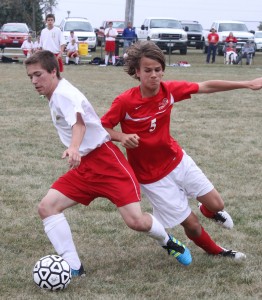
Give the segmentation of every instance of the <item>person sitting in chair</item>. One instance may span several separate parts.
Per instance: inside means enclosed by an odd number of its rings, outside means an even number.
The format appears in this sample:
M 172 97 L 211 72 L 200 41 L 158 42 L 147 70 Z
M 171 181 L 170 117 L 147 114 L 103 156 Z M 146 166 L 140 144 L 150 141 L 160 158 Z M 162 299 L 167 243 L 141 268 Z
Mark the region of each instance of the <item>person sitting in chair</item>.
M 78 46 L 76 43 L 75 39 L 72 39 L 70 43 L 69 42 L 66 48 L 66 65 L 70 64 L 69 63 L 69 60 L 70 58 L 75 60 L 75 64 L 77 64 L 79 63 L 79 59 Z
M 235 63 L 236 59 L 237 59 L 237 55 L 235 47 L 233 43 L 231 41 L 226 48 L 226 53 L 225 51 L 226 59 L 226 64 L 231 64 Z
M 246 65 L 250 65 L 251 63 L 254 52 L 255 52 L 254 47 L 250 42 L 251 41 L 247 41 L 245 45 L 242 47 L 241 52 L 238 57 L 236 63 L 238 63 L 243 59 L 241 58 L 246 58 Z

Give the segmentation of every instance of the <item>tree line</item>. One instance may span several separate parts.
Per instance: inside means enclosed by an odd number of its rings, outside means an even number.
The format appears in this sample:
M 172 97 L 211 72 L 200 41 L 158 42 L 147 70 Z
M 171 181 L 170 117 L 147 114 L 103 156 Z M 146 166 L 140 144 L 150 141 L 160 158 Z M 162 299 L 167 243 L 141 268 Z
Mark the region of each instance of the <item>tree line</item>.
M 52 13 L 54 8 L 57 6 L 58 2 L 55 0 L 1 0 L 0 5 L 0 28 L 4 24 L 10 22 L 26 23 L 30 28 L 34 32 L 38 33 L 45 27 L 45 23 L 42 17 L 49 13 Z

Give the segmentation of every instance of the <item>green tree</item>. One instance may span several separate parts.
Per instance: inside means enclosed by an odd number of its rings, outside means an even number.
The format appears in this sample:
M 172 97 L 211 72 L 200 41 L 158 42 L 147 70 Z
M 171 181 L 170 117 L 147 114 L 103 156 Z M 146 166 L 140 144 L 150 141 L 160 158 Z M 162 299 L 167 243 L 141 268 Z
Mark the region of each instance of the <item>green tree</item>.
M 258 30 L 261 31 L 262 31 L 262 23 L 261 21 L 259 27 L 258 25 Z
M 29 27 L 31 27 L 33 31 L 40 32 L 44 25 L 44 16 L 49 13 L 52 13 L 54 7 L 56 7 L 58 3 L 56 0 L 1 0 L 0 5 L 0 25 L 9 22 L 20 22 L 27 23 Z

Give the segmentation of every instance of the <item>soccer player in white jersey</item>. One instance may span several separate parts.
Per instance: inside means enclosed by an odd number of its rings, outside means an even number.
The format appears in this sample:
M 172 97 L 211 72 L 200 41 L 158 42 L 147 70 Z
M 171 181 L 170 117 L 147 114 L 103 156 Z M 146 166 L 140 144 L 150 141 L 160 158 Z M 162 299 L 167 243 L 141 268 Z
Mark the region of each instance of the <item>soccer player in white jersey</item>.
M 53 14 L 47 14 L 45 19 L 46 21 L 46 28 L 45 28 L 41 31 L 40 40 L 40 49 L 43 50 L 48 50 L 52 52 L 57 58 L 59 65 L 60 72 L 63 72 L 63 60 L 62 58 L 64 51 L 66 43 L 65 39 L 62 32 L 60 28 L 55 26 L 55 15 Z
M 153 215 L 163 224 L 166 229 L 171 228 L 179 224 L 183 226 L 186 234 L 195 244 L 210 254 L 230 257 L 236 260 L 242 260 L 247 256 L 243 253 L 223 248 L 215 243 L 201 225 L 196 215 L 192 212 L 188 202 L 188 198 L 196 198 L 200 204 L 200 210 L 207 218 L 211 218 L 227 229 L 233 228 L 233 222 L 230 216 L 224 209 L 224 203 L 216 189 L 190 157 L 183 150 L 170 134 L 170 116 L 173 105 L 182 100 L 190 98 L 193 93 L 210 93 L 245 88 L 257 90 L 262 88 L 262 78 L 239 82 L 214 80 L 198 83 L 172 81 L 164 82 L 162 78 L 165 68 L 165 57 L 163 53 L 155 43 L 147 41 L 131 45 L 126 56 L 124 69 L 131 76 L 140 81 L 140 85 L 130 89 L 116 97 L 110 109 L 101 119 L 103 125 L 109 132 L 113 141 L 119 141 L 126 149 L 128 159 L 140 184 L 142 190 L 153 206 Z M 119 122 L 121 126 L 121 132 L 113 129 Z
M 163 226 L 151 215 L 147 213 L 142 213 L 140 205 L 140 192 L 139 185 L 131 167 L 118 147 L 111 142 L 108 132 L 102 127 L 101 122 L 90 103 L 82 93 L 65 79 L 60 77 L 58 62 L 51 51 L 38 51 L 25 61 L 27 73 L 37 92 L 47 97 L 53 122 L 60 138 L 66 149 L 63 154 L 63 158 L 68 157 L 69 171 L 54 182 L 44 198 L 40 202 L 38 208 L 39 215 L 43 221 L 44 229 L 48 237 L 58 254 L 70 264 L 72 276 L 81 276 L 84 271 L 75 247 L 69 225 L 63 213 L 65 209 L 80 203 L 88 206 L 96 197 L 104 197 L 109 199 L 118 209 L 127 226 L 134 230 L 144 232 L 151 237 L 157 240 L 163 248 L 168 250 L 181 264 L 186 265 L 191 264 L 191 253 L 183 244 L 167 234 Z

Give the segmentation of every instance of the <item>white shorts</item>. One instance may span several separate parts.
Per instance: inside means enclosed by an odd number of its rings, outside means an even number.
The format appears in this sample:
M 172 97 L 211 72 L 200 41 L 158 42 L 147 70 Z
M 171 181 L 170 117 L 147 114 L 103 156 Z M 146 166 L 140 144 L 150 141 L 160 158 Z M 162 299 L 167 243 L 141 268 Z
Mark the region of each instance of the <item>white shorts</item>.
M 160 180 L 150 184 L 141 184 L 141 189 L 153 206 L 153 214 L 165 228 L 172 228 L 177 225 L 182 223 L 191 213 L 191 208 L 189 207 L 188 198 L 192 198 L 196 199 L 198 196 L 202 196 L 213 190 L 214 187 L 201 170 L 195 163 L 191 157 L 184 152 L 183 158 L 179 165 L 170 173 L 167 176 Z

